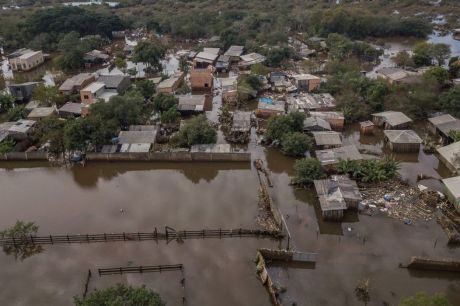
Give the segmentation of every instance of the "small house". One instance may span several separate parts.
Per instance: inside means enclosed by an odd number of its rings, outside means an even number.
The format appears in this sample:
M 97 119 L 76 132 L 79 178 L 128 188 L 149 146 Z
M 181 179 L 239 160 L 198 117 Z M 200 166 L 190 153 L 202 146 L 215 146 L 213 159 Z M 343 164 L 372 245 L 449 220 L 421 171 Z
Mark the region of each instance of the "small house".
M 393 129 L 404 129 L 408 127 L 412 121 L 408 116 L 401 112 L 393 111 L 386 111 L 384 112 L 376 113 L 372 114 L 374 124 L 378 126 L 388 130 Z
M 244 51 L 244 47 L 243 46 L 239 46 L 233 45 L 229 47 L 229 49 L 223 54 L 230 57 L 230 62 L 240 61 L 240 56 L 242 55 Z
M 38 84 L 40 83 L 36 82 L 27 82 L 25 83 L 8 85 L 8 89 L 10 93 L 15 99 L 17 101 L 25 102 L 30 100 L 32 98 L 33 92 Z
M 460 170 L 460 141 L 437 149 L 437 151 L 439 155 L 439 159 L 450 171 L 455 172 L 459 170 Z
M 241 60 L 239 64 L 238 65 L 239 68 L 245 69 L 249 69 L 252 65 L 260 63 L 263 63 L 266 59 L 266 57 L 260 54 L 256 53 L 251 53 L 244 55 L 240 56 Z
M 177 109 L 181 114 L 198 113 L 204 112 L 204 108 L 206 99 L 206 95 L 177 95 L 178 100 L 179 98 L 179 102 L 177 108 Z
M 289 81 L 286 73 L 279 71 L 274 71 L 276 72 L 271 72 L 270 75 L 269 80 L 272 86 L 272 90 L 278 92 L 284 92 L 288 91 L 288 88 L 293 87 L 292 83 Z
M 457 211 L 460 213 L 460 176 L 456 176 L 456 177 L 447 178 L 442 180 L 447 197 Z
M 292 76 L 292 78 L 296 87 L 297 87 L 298 91 L 309 92 L 311 92 L 315 90 L 319 87 L 321 81 L 320 77 L 315 76 L 310 74 L 296 74 Z
M 15 139 L 20 140 L 26 139 L 28 137 L 34 132 L 34 129 L 37 123 L 36 121 L 32 120 L 20 119 L 11 126 L 8 130 L 8 135 L 9 135 Z
M 269 98 L 260 98 L 256 112 L 256 116 L 262 118 L 268 118 L 274 116 L 285 114 L 285 102 L 283 101 L 276 101 Z
M 429 129 L 432 134 L 441 138 L 442 144 L 446 145 L 452 142 L 454 140 L 448 135 L 452 131 L 460 131 L 460 120 L 448 114 L 437 116 L 428 119 L 429 123 Z
M 105 89 L 108 91 L 114 91 L 118 93 L 118 94 L 122 94 L 128 89 L 131 84 L 131 80 L 128 76 L 120 75 L 100 75 L 97 80 L 97 82 L 102 83 L 105 85 Z
M 360 133 L 364 135 L 373 135 L 374 133 L 374 128 L 375 126 L 373 122 L 368 120 L 369 121 L 360 122 Z
M 308 132 L 319 131 L 331 131 L 332 129 L 330 123 L 325 120 L 321 118 L 317 117 L 306 117 L 304 121 L 304 125 L 303 129 L 305 132 L 310 131 Z
M 105 84 L 101 82 L 94 82 L 89 85 L 81 90 L 80 92 L 81 102 L 86 105 L 89 105 L 95 103 L 98 99 L 102 99 L 102 97 L 105 92 Z
M 78 92 L 82 89 L 90 84 L 95 81 L 95 77 L 93 74 L 87 73 L 81 73 L 69 78 L 59 87 L 59 91 L 63 94 L 72 94 Z
M 332 176 L 331 178 L 322 180 L 314 180 L 315 187 L 320 203 L 323 220 L 340 221 L 342 220 L 346 209 L 357 209 L 359 203 L 362 199 L 362 197 L 357 186 L 356 182 L 350 179 L 346 176 Z
M 190 79 L 192 90 L 202 90 L 209 91 L 212 89 L 213 85 L 213 70 L 211 66 L 207 68 L 201 69 L 197 68 L 193 68 L 190 72 Z
M 320 148 L 321 149 L 336 148 L 342 146 L 342 138 L 340 133 L 332 131 L 321 131 L 317 132 L 312 132 L 312 134 L 314 138 L 316 146 Z
M 310 111 L 310 116 L 320 118 L 328 122 L 333 130 L 338 131 L 342 131 L 344 127 L 345 122 L 345 118 L 342 112 L 330 111 L 324 111 L 318 112 Z
M 38 121 L 44 118 L 46 118 L 52 116 L 56 114 L 56 110 L 55 107 L 39 107 L 32 109 L 32 110 L 27 117 L 28 119 Z
M 332 167 L 338 164 L 342 160 L 349 160 L 356 161 L 363 160 L 364 158 L 359 151 L 355 145 L 346 146 L 335 148 L 323 150 L 319 150 L 315 151 L 316 158 L 321 162 L 322 166 L 327 167 Z
M 194 68 L 206 68 L 210 66 L 214 65 L 218 57 L 218 53 L 214 53 L 202 51 L 198 53 L 195 57 L 193 64 Z
M 251 112 L 237 111 L 233 113 L 232 124 L 230 130 L 229 136 L 228 137 L 230 141 L 235 142 L 243 143 L 249 141 L 250 132 L 251 128 Z
M 231 77 L 227 78 L 221 78 L 220 80 L 222 91 L 222 101 L 227 104 L 232 105 L 236 105 L 237 103 L 238 98 L 237 87 L 237 77 Z
M 390 148 L 394 152 L 418 152 L 423 141 L 416 133 L 415 131 L 411 130 L 385 130 L 384 133 L 385 138 Z
M 421 83 L 422 79 L 421 75 L 414 72 L 408 71 L 401 68 L 390 67 L 387 67 L 376 70 L 377 78 L 382 79 L 386 81 L 390 84 L 400 85 L 403 84 L 416 84 Z
M 157 130 L 155 129 L 153 130 L 149 130 L 121 131 L 118 136 L 118 142 L 121 146 L 120 152 L 139 153 L 146 153 L 150 151 L 154 144 L 156 139 Z
M 169 78 L 164 80 L 159 83 L 156 87 L 157 92 L 162 93 L 173 93 L 178 89 L 180 85 L 183 80 L 184 74 L 182 73 L 177 73 Z
M 83 105 L 84 104 L 80 103 L 66 102 L 62 107 L 58 109 L 58 113 L 60 117 L 65 118 L 74 118 L 79 117 L 82 115 L 82 111 Z
M 8 55 L 9 63 L 13 71 L 27 71 L 31 70 L 45 62 L 44 61 L 44 56 L 42 51 L 34 51 L 30 49 L 25 49 L 23 48 L 12 53 Z
M 229 71 L 230 63 L 230 57 L 227 55 L 220 55 L 217 59 L 215 66 L 217 72 L 221 72 L 225 73 Z
M 96 65 L 100 65 L 104 63 L 109 60 L 110 56 L 107 54 L 99 50 L 93 50 L 88 52 L 83 56 L 83 60 L 84 62 L 86 67 L 90 67 Z

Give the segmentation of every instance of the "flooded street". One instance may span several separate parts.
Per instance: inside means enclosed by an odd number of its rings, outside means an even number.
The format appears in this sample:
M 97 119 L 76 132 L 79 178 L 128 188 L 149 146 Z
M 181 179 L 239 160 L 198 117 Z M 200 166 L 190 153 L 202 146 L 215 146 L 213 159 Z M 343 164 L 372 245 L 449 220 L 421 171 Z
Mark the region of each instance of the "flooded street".
M 152 231 L 168 226 L 181 230 L 257 228 L 258 200 L 258 178 L 250 163 L 90 163 L 84 168 L 51 168 L 41 164 L 2 163 L 0 173 L 0 192 L 2 196 L 0 220 L 2 227 L 10 226 L 18 219 L 36 222 L 40 226 L 39 235 Z M 401 263 L 407 263 L 411 256 L 429 256 L 445 258 L 460 258 L 460 249 L 447 247 L 447 238 L 436 221 L 420 222 L 410 226 L 383 215 L 366 216 L 353 213 L 347 214 L 343 223 L 324 222 L 320 218 L 319 205 L 314 190 L 298 190 L 289 185 L 294 159 L 281 154 L 278 149 L 258 146 L 254 133 L 248 146 L 254 158 L 262 158 L 270 171 L 273 184 L 272 196 L 285 218 L 292 236 L 291 247 L 300 251 L 317 253 L 317 262 L 313 270 L 279 266 L 268 268 L 272 277 L 287 289 L 282 299 L 297 301 L 298 305 L 360 305 L 353 292 L 357 282 L 369 277 L 371 284 L 369 305 L 397 304 L 401 297 L 424 291 L 428 293 L 444 291 L 454 305 L 460 303 L 460 277 L 450 273 L 412 272 L 397 267 Z M 0 305 L 70 305 L 73 295 L 81 295 L 88 269 L 94 272 L 89 289 L 108 287 L 116 283 L 144 284 L 160 293 L 169 305 L 178 305 L 184 293 L 188 305 L 270 305 L 268 294 L 256 277 L 254 259 L 257 249 L 262 247 L 279 248 L 279 242 L 267 239 L 242 238 L 174 241 L 121 242 L 46 246 L 44 252 L 20 262 L 2 252 L 0 256 L 4 289 L 0 294 Z M 396 157 L 403 161 L 401 172 L 403 178 L 415 183 L 417 173 L 423 172 L 437 178 L 447 175 L 441 171 L 436 158 L 422 153 Z M 176 272 L 100 276 L 95 271 L 99 268 L 183 263 L 184 275 Z M 361 138 L 356 127 L 352 126 L 345 133 L 345 143 L 353 143 L 376 151 L 383 150 L 380 136 Z M 30 288 L 27 294 L 21 294 L 24 287 Z M 184 277 L 185 291 L 179 281 Z

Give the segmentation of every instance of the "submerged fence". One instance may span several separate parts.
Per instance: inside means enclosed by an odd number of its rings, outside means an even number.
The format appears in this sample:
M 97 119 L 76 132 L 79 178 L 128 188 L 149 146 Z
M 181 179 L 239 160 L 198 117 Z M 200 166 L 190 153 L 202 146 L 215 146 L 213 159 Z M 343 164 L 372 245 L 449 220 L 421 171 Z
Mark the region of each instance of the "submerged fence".
M 251 152 L 190 152 L 159 152 L 137 153 L 86 153 L 86 161 L 114 161 L 118 162 L 127 161 L 147 161 L 156 162 L 179 161 L 196 161 L 201 162 L 205 161 L 209 162 L 213 161 L 220 162 L 249 162 L 251 159 Z
M 282 234 L 277 231 L 256 230 L 246 229 L 228 229 L 230 230 L 220 229 L 214 230 L 176 231 L 172 228 L 166 227 L 164 232 L 159 232 L 156 227 L 153 232 L 117 233 L 89 234 L 67 235 L 31 236 L 11 237 L 0 239 L 0 246 L 38 245 L 53 244 L 78 243 L 104 242 L 119 241 L 134 241 L 153 240 L 157 241 L 162 240 L 169 241 L 176 240 L 204 238 L 240 238 L 245 237 L 268 238 L 279 239 L 283 238 Z
M 106 275 L 122 274 L 133 273 L 140 273 L 161 272 L 159 273 L 170 271 L 182 271 L 183 269 L 183 265 L 181 264 L 177 264 L 175 265 L 166 265 L 146 266 L 128 267 L 108 268 L 102 269 L 98 269 L 99 276 Z

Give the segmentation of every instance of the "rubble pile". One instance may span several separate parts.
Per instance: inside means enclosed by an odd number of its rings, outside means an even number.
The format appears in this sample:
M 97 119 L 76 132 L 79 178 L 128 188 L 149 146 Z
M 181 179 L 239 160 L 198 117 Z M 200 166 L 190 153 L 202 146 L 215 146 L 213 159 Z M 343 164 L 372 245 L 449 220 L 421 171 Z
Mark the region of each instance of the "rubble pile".
M 455 209 L 452 204 L 448 203 L 441 206 L 442 215 L 437 218 L 437 221 L 441 226 L 446 233 L 448 240 L 448 244 L 460 244 L 460 214 Z
M 273 231 L 279 231 L 280 229 L 274 217 L 270 207 L 270 196 L 268 193 L 267 189 L 261 186 L 259 189 L 259 213 L 256 220 L 259 225 L 266 230 Z

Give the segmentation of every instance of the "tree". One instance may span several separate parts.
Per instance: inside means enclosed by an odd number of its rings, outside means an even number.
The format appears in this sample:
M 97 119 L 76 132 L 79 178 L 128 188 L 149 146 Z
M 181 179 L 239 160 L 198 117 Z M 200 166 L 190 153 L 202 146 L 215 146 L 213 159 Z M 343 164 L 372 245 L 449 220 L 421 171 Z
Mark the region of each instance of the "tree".
M 172 139 L 172 143 L 180 147 L 189 147 L 193 145 L 200 144 L 214 144 L 217 140 L 217 134 L 216 130 L 209 122 L 204 115 L 199 115 L 187 121 L 177 134 L 174 135 Z
M 180 114 L 177 110 L 175 106 L 172 107 L 166 111 L 163 112 L 160 117 L 161 123 L 166 124 L 175 124 L 179 122 L 180 120 L 181 115 Z
M 38 231 L 39 227 L 35 223 L 31 222 L 18 221 L 12 226 L 0 232 L 0 239 L 7 239 L 9 238 L 14 239 L 15 243 L 10 245 L 11 244 L 5 244 L 3 247 L 3 251 L 8 255 L 13 255 L 17 261 L 18 257 L 21 261 L 31 256 L 41 252 L 44 249 L 40 246 L 30 241 L 30 236 L 36 235 Z
M 261 63 L 258 63 L 251 66 L 251 73 L 255 75 L 259 75 L 266 76 L 269 72 L 270 71 L 268 67 L 267 67 Z
M 303 123 L 305 116 L 303 113 L 297 112 L 292 112 L 287 115 L 279 116 L 270 118 L 268 122 L 267 130 L 265 134 L 265 140 L 272 142 L 276 140 L 281 141 L 284 135 L 290 133 L 297 132 L 301 132 L 303 128 Z
M 433 58 L 435 59 L 438 64 L 438 66 L 443 66 L 446 60 L 450 57 L 451 51 L 450 46 L 446 44 L 440 43 L 438 44 L 433 44 L 431 53 Z
M 95 103 L 90 106 L 90 117 L 100 118 L 100 120 L 109 123 L 113 123 L 113 125 L 124 128 L 128 128 L 130 125 L 139 124 L 142 118 L 144 99 L 139 93 L 135 92 L 130 95 L 128 91 L 124 96 L 115 96 L 110 99 L 108 103 Z
M 314 180 L 326 178 L 326 174 L 322 166 L 320 161 L 314 158 L 305 158 L 296 161 L 294 165 L 295 174 L 292 180 L 292 184 L 304 187 L 312 184 Z
M 305 152 L 311 150 L 313 146 L 313 142 L 311 137 L 303 133 L 299 132 L 289 133 L 284 135 L 281 142 L 282 148 L 283 153 L 287 155 L 296 156 L 301 156 L 305 154 Z
M 448 70 L 449 68 L 449 76 L 452 80 L 453 79 L 460 77 L 460 59 L 457 55 L 456 57 L 452 57 L 449 61 Z
M 32 99 L 38 101 L 39 101 L 41 106 L 47 106 L 47 107 L 55 105 L 60 106 L 65 102 L 65 96 L 61 95 L 57 87 L 53 86 L 46 86 L 45 84 L 41 83 L 36 86 L 34 90 Z
M 92 128 L 89 123 L 89 119 L 85 118 L 76 118 L 78 119 L 69 120 L 66 125 L 64 131 L 64 144 L 66 149 L 70 151 L 81 151 L 85 152 L 87 149 L 89 144 L 89 140 L 92 133 Z
M 116 285 L 102 290 L 96 289 L 84 298 L 74 297 L 74 302 L 76 306 L 164 306 L 166 305 L 158 294 L 148 289 L 144 286 L 140 287 L 134 287 L 121 284 Z
M 4 113 L 6 112 L 13 107 L 14 102 L 14 98 L 10 95 L 4 94 L 0 94 L 0 113 Z
M 454 141 L 452 142 L 456 142 L 460 141 L 460 131 L 451 130 L 450 132 L 449 130 L 448 136 Z
M 146 79 L 145 80 L 141 80 L 136 82 L 135 85 L 137 90 L 142 94 L 145 99 L 150 99 L 155 92 L 155 85 L 150 80 Z
M 452 304 L 448 301 L 447 296 L 443 293 L 437 293 L 431 296 L 429 296 L 425 293 L 417 293 L 416 295 L 412 297 L 407 297 L 400 300 L 399 306 L 452 306 Z
M 376 160 L 367 160 L 363 161 L 349 160 L 340 160 L 337 166 L 337 171 L 340 173 L 349 175 L 353 178 L 359 180 L 363 182 L 375 182 L 388 180 L 394 178 L 397 174 L 398 170 L 400 167 L 400 163 L 390 156 L 387 156 L 383 159 L 378 161 Z
M 176 107 L 178 104 L 178 98 L 173 95 L 174 94 L 163 93 L 159 93 L 159 94 L 155 96 L 153 100 L 153 104 L 155 111 L 159 112 L 163 112 L 168 110 L 173 107 Z
M 162 68 L 161 60 L 165 57 L 165 51 L 164 47 L 157 43 L 150 42 L 146 41 L 142 41 L 135 47 L 134 52 L 133 61 L 136 63 L 142 62 L 147 64 L 156 71 L 160 71 Z
M 115 61 L 115 65 L 118 69 L 122 70 L 126 69 L 127 65 L 127 63 L 125 59 L 118 57 L 116 57 Z
M 456 117 L 460 117 L 460 85 L 456 85 L 449 90 L 441 94 L 439 99 L 441 107 L 441 110 L 446 112 Z
M 431 66 L 433 58 L 432 57 L 432 43 L 422 42 L 415 45 L 413 50 L 414 54 L 412 58 L 416 66 L 420 67 L 421 66 Z
M 84 61 L 83 59 L 84 53 L 89 50 L 84 50 L 80 47 L 81 42 L 79 34 L 76 32 L 70 32 L 61 39 L 58 44 L 58 49 L 60 54 L 55 60 L 56 65 L 61 69 L 68 72 L 77 70 L 83 67 Z
M 36 133 L 41 143 L 49 142 L 49 151 L 55 155 L 59 155 L 65 151 L 64 132 L 65 125 L 65 121 L 54 117 L 49 117 L 43 119 L 39 121 Z
M 437 81 L 438 84 L 442 86 L 443 85 L 448 81 L 449 77 L 449 71 L 441 67 L 432 67 L 426 71 L 424 75 L 425 77 L 430 78 L 431 78 Z
M 404 50 L 397 53 L 392 59 L 395 64 L 399 67 L 404 67 L 402 68 L 410 67 L 414 66 L 414 63 L 410 55 L 407 51 Z

